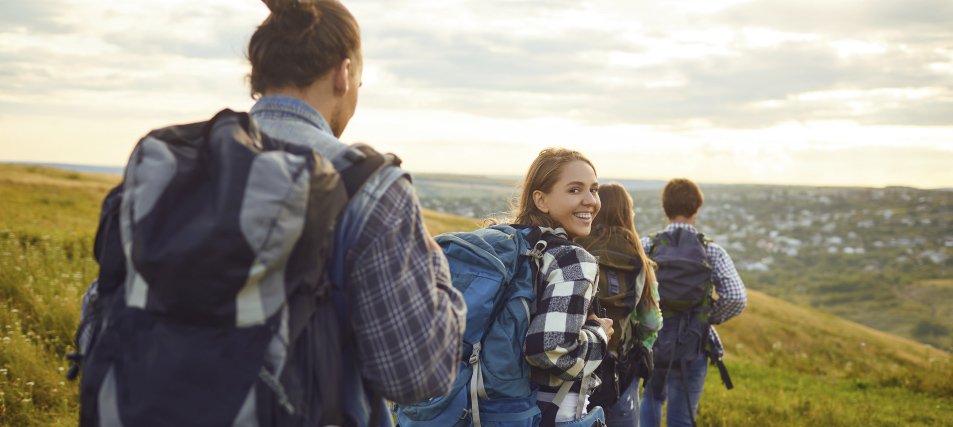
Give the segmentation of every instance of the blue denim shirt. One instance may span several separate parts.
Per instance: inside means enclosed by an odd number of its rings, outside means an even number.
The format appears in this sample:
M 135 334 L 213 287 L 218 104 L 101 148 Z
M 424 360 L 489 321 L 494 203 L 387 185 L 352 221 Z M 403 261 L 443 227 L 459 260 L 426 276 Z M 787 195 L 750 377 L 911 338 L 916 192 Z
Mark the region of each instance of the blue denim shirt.
M 308 146 L 317 150 L 324 158 L 334 159 L 348 146 L 334 137 L 330 126 L 318 111 L 300 99 L 284 95 L 269 95 L 261 98 L 249 112 L 264 133 L 270 136 L 284 141 Z
M 336 251 L 331 261 L 344 275 L 334 282 L 344 290 L 346 321 L 354 340 L 355 352 L 345 357 L 349 364 L 355 364 L 370 392 L 399 403 L 410 403 L 441 395 L 449 390 L 458 368 L 460 341 L 465 325 L 466 308 L 462 297 L 452 286 L 446 260 L 440 251 L 430 248 L 420 206 L 411 183 L 406 172 L 396 167 L 388 167 L 372 176 L 352 198 L 337 226 L 334 248 L 346 248 L 346 252 Z M 349 147 L 333 136 L 330 127 L 319 112 L 303 101 L 290 96 L 270 95 L 260 99 L 249 112 L 264 134 L 287 142 L 311 146 L 324 157 L 332 160 Z M 369 401 L 362 384 L 351 384 L 343 401 L 353 403 L 365 410 Z

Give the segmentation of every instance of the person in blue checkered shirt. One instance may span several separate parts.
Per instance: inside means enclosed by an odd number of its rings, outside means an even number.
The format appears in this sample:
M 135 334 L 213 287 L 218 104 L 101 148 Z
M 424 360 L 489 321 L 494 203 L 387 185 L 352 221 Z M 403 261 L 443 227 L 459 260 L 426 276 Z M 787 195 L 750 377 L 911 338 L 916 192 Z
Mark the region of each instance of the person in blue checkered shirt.
M 667 426 L 692 426 L 707 374 L 708 357 L 702 357 L 688 364 L 686 372 L 674 368 L 667 376 L 656 375 L 652 378 L 640 404 L 640 427 L 659 426 L 661 421 L 661 409 L 667 395 L 669 403 L 667 411 Z M 708 319 L 711 325 L 720 324 L 740 314 L 746 306 L 747 300 L 745 286 L 730 257 L 724 248 L 713 242 L 707 241 L 707 263 L 711 269 L 711 279 L 717 298 L 712 303 Z M 659 234 L 680 230 L 695 235 L 699 233 L 695 226 L 704 197 L 698 185 L 688 179 L 678 178 L 669 181 L 661 192 L 662 206 L 669 223 Z M 653 241 L 651 237 L 641 238 L 646 253 L 652 254 Z M 658 389 L 665 388 L 659 397 L 653 394 L 651 385 L 660 382 Z M 712 343 L 721 343 L 713 325 L 710 329 Z M 686 397 L 690 403 L 692 412 L 688 411 L 689 405 L 683 404 Z M 719 348 L 711 351 L 723 351 Z

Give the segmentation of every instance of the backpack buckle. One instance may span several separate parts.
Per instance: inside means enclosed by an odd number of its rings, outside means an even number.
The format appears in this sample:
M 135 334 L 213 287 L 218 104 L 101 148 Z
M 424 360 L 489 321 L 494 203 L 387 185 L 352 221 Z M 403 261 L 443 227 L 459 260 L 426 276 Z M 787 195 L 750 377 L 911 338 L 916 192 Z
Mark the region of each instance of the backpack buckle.
M 542 258 L 548 245 L 547 241 L 540 239 L 542 240 L 537 241 L 533 248 L 528 253 L 529 256 L 539 259 Z
M 367 155 L 359 149 L 353 146 L 349 146 L 343 153 L 343 157 L 353 164 L 357 163 L 367 158 Z
M 482 349 L 482 343 L 477 343 L 473 345 L 473 349 L 469 358 L 468 361 L 469 364 L 472 365 L 479 363 L 480 359 L 480 353 Z

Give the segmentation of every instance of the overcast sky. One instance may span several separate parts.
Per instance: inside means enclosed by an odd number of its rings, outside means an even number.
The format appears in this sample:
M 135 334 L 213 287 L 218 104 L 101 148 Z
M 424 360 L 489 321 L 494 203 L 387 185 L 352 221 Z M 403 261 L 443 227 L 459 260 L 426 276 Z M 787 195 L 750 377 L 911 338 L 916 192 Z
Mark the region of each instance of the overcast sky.
M 409 171 L 521 175 L 541 147 L 564 146 L 581 150 L 593 160 L 603 181 L 613 178 L 662 179 L 684 176 L 704 182 L 882 186 L 953 187 L 953 0 L 570 1 L 488 0 L 345 1 L 362 26 L 366 70 L 357 113 L 342 138 L 348 142 L 364 141 L 402 156 Z M 134 143 L 150 129 L 175 123 L 204 120 L 223 107 L 245 110 L 250 107 L 244 54 L 249 36 L 268 11 L 259 0 L 121 1 L 36 0 L 0 2 L 0 160 L 123 165 Z

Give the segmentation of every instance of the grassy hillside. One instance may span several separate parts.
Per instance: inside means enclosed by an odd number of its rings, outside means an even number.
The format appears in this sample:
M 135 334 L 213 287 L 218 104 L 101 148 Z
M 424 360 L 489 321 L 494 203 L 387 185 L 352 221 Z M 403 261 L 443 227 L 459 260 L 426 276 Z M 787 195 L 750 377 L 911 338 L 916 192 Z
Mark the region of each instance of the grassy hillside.
M 716 370 L 711 370 L 702 402 L 702 418 L 707 425 L 897 425 L 941 425 L 953 419 L 953 361 L 948 353 L 815 310 L 793 305 L 756 291 L 749 291 L 749 306 L 743 314 L 718 328 L 728 353 L 726 360 L 736 386 L 734 390 L 726 391 L 718 379 Z
M 91 253 L 91 243 L 95 230 L 100 200 L 117 178 L 25 166 L 0 165 L 0 299 L 0 424 L 10 426 L 75 425 L 76 385 L 65 382 L 64 373 L 68 366 L 63 356 L 71 349 L 70 343 L 78 315 L 80 296 L 98 270 Z
M 480 221 L 461 217 L 426 209 L 423 212 L 426 226 L 431 235 L 435 235 L 452 231 L 469 231 L 480 227 Z
M 737 388 L 726 392 L 712 370 L 701 405 L 700 424 L 737 426 L 792 425 L 941 425 L 953 419 L 953 367 L 949 354 L 807 308 L 803 308 L 751 291 L 749 308 L 742 316 L 719 328 L 729 353 L 727 361 Z M 0 426 L 64 426 L 76 424 L 76 385 L 63 379 L 67 364 L 62 356 L 69 352 L 82 292 L 97 272 L 90 252 L 101 198 L 117 180 L 114 176 L 92 175 L 28 166 L 0 165 Z M 477 224 L 472 220 L 425 210 L 426 223 L 431 233 L 473 229 Z M 950 289 L 950 283 L 923 282 L 923 291 L 910 298 L 935 298 Z

